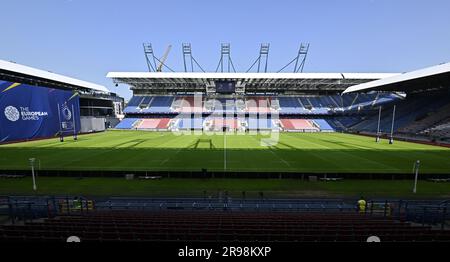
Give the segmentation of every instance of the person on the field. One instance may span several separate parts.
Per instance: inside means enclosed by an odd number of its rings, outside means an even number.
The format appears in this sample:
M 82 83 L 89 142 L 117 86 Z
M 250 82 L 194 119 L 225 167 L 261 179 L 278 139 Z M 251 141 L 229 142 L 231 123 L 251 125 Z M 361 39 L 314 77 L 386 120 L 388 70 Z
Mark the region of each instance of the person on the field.
M 359 213 L 365 213 L 366 209 L 366 205 L 367 203 L 365 199 L 363 198 L 365 197 L 361 197 L 359 201 L 358 199 L 357 206 Z

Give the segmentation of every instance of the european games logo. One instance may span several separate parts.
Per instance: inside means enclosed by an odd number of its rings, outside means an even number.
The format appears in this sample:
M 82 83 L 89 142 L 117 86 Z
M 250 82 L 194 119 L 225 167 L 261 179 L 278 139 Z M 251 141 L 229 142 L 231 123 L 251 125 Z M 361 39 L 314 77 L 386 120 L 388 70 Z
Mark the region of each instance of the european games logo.
M 13 106 L 7 106 L 4 111 L 5 116 L 9 121 L 14 122 L 19 121 L 17 120 L 22 119 L 24 121 L 33 120 L 31 121 L 36 121 L 43 117 L 47 117 L 48 116 L 48 112 L 38 111 L 31 111 L 30 112 L 29 107 L 20 107 L 20 112 L 19 109 Z M 71 118 L 71 114 L 70 112 L 70 116 Z
M 70 110 L 67 105 L 68 104 L 64 104 L 63 106 L 62 104 L 61 111 L 63 116 L 67 121 L 71 119 L 72 118 L 72 114 Z
M 19 120 L 20 116 L 20 112 L 19 111 L 16 107 L 12 106 L 9 106 L 5 108 L 4 113 L 6 117 L 9 121 L 15 122 L 15 121 Z

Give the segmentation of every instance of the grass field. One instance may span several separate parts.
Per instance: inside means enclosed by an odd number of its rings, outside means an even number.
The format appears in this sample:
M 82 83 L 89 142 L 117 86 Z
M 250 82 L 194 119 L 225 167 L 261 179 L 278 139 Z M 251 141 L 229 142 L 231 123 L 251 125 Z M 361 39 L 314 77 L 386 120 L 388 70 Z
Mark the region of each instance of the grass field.
M 268 136 L 256 135 L 221 135 L 177 135 L 167 132 L 123 131 L 109 131 L 104 133 L 81 135 L 77 142 L 68 137 L 63 144 L 57 139 L 51 139 L 5 145 L 0 145 L 0 170 L 29 170 L 28 158 L 33 157 L 38 158 L 37 167 L 43 170 L 94 170 L 159 171 L 199 171 L 203 168 L 213 171 L 290 172 L 369 173 L 411 173 L 414 161 L 421 160 L 420 173 L 450 173 L 450 149 L 446 148 L 397 141 L 391 146 L 385 139 L 380 143 L 375 143 L 373 138 L 339 133 L 280 133 L 278 143 L 267 146 L 261 143 Z
M 157 197 L 163 196 L 176 197 L 200 197 L 209 196 L 216 197 L 220 191 L 226 191 L 235 198 L 241 198 L 244 190 L 247 198 L 259 198 L 259 192 L 263 192 L 266 197 L 308 198 L 331 197 L 353 197 L 357 198 L 362 195 L 366 197 L 411 198 L 450 198 L 450 183 L 435 183 L 424 181 L 419 181 L 417 194 L 412 194 L 413 180 L 347 180 L 339 182 L 309 182 L 296 179 L 172 179 L 150 180 L 132 180 L 128 181 L 123 178 L 84 178 L 38 177 L 37 182 L 38 187 L 37 194 L 42 195 L 54 195 L 113 196 L 125 196 L 130 197 L 134 196 Z M 20 179 L 0 179 L 0 195 L 34 195 L 31 177 Z

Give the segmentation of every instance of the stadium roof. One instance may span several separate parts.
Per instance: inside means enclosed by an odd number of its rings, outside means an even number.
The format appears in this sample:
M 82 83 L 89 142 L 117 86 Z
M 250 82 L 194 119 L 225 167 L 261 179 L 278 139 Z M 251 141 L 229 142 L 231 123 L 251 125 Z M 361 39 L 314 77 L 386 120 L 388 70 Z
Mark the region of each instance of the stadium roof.
M 72 88 L 79 88 L 90 89 L 109 93 L 109 90 L 104 86 L 80 80 L 65 76 L 42 70 L 2 60 L 0 60 L 0 75 L 16 78 L 31 79 L 35 80 L 39 84 L 44 83 L 48 83 L 54 85 L 61 85 L 61 87 Z
M 325 90 L 342 91 L 350 86 L 398 75 L 387 73 L 224 73 L 170 72 L 109 72 L 106 77 L 112 78 L 115 83 L 128 84 L 132 89 L 169 90 L 174 91 L 189 88 L 194 89 L 203 89 L 208 86 L 214 86 L 214 81 L 223 80 L 236 81 L 237 85 L 244 86 L 247 90 L 252 88 L 256 91 L 283 89 L 300 90 Z
M 450 87 L 450 63 L 447 63 L 439 65 L 405 73 L 398 75 L 352 86 L 346 89 L 343 93 L 358 92 L 365 92 L 374 90 L 381 91 L 421 91 L 429 89 L 434 89 L 444 87 Z

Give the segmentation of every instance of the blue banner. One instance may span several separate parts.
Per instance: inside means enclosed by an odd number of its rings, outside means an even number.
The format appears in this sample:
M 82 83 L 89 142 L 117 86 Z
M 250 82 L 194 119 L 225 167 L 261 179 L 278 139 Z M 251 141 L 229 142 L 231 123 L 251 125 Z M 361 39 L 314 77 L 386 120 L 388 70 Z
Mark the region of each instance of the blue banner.
M 56 89 L 9 82 L 0 80 L 0 143 L 5 142 L 25 140 L 58 136 L 62 133 L 65 135 L 70 135 L 80 130 L 80 106 L 78 93 L 71 91 L 67 91 Z

